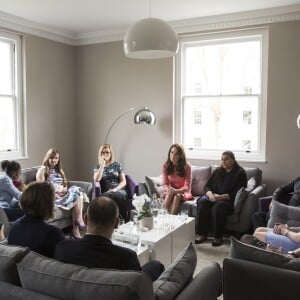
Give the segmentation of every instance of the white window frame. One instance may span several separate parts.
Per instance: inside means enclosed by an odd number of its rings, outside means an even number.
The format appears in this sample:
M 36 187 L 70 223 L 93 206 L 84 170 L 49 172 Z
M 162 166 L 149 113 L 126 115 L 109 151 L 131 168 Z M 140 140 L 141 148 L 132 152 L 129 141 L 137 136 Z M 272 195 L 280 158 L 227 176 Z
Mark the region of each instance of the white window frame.
M 8 149 L 4 151 L 0 151 L 0 161 L 5 159 L 10 160 L 26 158 L 27 156 L 26 134 L 25 119 L 25 99 L 23 91 L 24 82 L 23 81 L 23 55 L 22 38 L 19 34 L 3 31 L 0 30 L 0 38 L 6 40 L 6 39 L 14 44 L 14 52 L 11 54 L 14 59 L 12 59 L 12 70 L 13 88 L 12 95 L 14 99 L 15 103 L 15 115 L 16 137 L 15 135 L 16 143 L 16 149 Z
M 183 97 L 181 79 L 183 76 L 183 71 L 182 62 L 184 61 L 182 48 L 188 43 L 203 41 L 209 41 L 216 40 L 231 38 L 259 36 L 261 41 L 261 96 L 259 116 L 260 116 L 258 138 L 258 152 L 238 151 L 234 151 L 237 159 L 241 161 L 247 161 L 266 162 L 266 129 L 267 107 L 267 81 L 268 59 L 268 52 L 269 30 L 266 28 L 258 28 L 224 32 L 220 33 L 204 34 L 193 36 L 181 37 L 179 51 L 174 61 L 175 75 L 175 92 L 173 106 L 173 142 L 183 143 Z M 232 149 L 212 150 L 208 151 L 199 149 L 185 149 L 186 151 L 187 158 L 192 159 L 219 160 L 223 151 Z

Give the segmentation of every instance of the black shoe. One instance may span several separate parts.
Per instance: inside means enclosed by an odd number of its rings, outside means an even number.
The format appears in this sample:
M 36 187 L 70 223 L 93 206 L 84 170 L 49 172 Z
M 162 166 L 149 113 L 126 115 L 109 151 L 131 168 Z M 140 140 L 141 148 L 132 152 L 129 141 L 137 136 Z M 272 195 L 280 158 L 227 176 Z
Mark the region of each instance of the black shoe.
M 207 240 L 207 236 L 203 236 L 201 235 L 196 239 L 195 240 L 195 244 L 200 244 Z
M 214 238 L 214 240 L 212 242 L 212 246 L 218 247 L 216 246 L 221 246 L 223 242 L 223 239 L 221 238 Z
M 262 249 L 266 249 L 268 244 L 260 240 L 252 235 L 244 234 L 246 235 L 243 235 L 240 241 L 246 244 L 248 244 Z

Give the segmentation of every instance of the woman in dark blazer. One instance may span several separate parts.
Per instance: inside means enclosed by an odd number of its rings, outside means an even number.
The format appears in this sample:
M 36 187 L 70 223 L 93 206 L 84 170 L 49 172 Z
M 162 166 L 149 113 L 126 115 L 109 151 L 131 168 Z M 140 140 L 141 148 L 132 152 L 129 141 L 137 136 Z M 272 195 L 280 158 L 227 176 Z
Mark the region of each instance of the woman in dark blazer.
M 8 245 L 16 245 L 30 248 L 32 250 L 48 257 L 53 257 L 55 248 L 57 243 L 65 239 L 64 235 L 60 229 L 52 225 L 46 223 L 45 220 L 53 217 L 55 194 L 54 189 L 50 183 L 46 182 L 34 182 L 29 184 L 23 193 L 20 200 L 20 204 L 25 214 L 24 216 L 16 220 L 9 231 L 8 240 Z
M 195 242 L 197 244 L 204 242 L 207 238 L 211 223 L 212 223 L 214 239 L 211 244 L 214 246 L 220 246 L 222 243 L 222 238 L 227 215 L 232 214 L 234 209 L 234 201 L 236 194 L 241 187 L 245 187 L 247 184 L 247 178 L 245 170 L 236 162 L 233 152 L 229 151 L 222 152 L 221 162 L 221 166 L 216 169 L 213 173 L 205 186 L 205 195 L 198 199 L 197 204 L 197 213 L 198 221 L 196 231 L 197 236 Z

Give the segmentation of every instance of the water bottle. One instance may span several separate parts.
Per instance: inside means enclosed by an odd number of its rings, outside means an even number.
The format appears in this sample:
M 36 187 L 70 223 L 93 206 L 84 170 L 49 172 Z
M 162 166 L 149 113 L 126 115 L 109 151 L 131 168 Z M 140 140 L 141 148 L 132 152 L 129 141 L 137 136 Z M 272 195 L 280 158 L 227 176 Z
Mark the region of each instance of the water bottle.
M 156 193 L 155 192 L 152 196 L 151 208 L 152 214 L 155 217 L 157 217 L 157 214 L 160 206 L 158 201 Z
M 134 223 L 134 224 L 130 233 L 130 243 L 134 248 L 134 250 L 137 250 L 138 247 L 140 242 L 140 235 L 138 223 L 135 218 Z

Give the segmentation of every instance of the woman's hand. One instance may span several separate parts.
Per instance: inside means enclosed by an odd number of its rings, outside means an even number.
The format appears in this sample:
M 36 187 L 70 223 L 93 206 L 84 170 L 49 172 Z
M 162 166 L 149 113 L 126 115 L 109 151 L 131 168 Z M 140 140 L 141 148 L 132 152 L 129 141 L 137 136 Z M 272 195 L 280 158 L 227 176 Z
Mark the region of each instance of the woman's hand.
M 282 224 L 276 223 L 274 227 L 273 232 L 280 235 L 288 235 L 286 234 L 290 231 L 289 228 L 287 224 Z
M 209 190 L 206 194 L 210 201 L 215 202 L 216 201 L 215 194 L 214 194 L 210 191 Z

